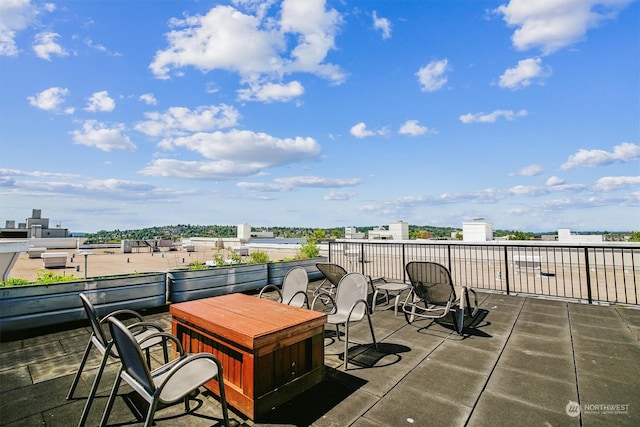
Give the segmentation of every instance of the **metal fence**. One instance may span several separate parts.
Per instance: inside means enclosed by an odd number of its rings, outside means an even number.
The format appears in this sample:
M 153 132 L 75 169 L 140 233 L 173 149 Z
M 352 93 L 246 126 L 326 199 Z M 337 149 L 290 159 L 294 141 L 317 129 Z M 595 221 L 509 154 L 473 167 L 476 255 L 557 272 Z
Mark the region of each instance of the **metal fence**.
M 350 272 L 358 272 L 374 277 L 384 277 L 391 280 L 408 281 L 404 267 L 410 261 L 433 261 L 448 266 L 455 284 L 511 294 L 531 294 L 582 300 L 589 303 L 600 302 L 639 304 L 640 266 L 640 245 L 627 243 L 571 245 L 552 243 L 506 242 L 468 243 L 452 241 L 440 242 L 346 241 L 340 240 L 329 242 L 329 261 L 340 265 Z

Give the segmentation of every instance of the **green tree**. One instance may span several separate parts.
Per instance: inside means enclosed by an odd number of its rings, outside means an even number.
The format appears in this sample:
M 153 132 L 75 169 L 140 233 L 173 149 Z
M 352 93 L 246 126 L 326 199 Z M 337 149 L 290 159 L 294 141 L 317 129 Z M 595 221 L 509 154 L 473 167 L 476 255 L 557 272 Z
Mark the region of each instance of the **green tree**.
M 320 248 L 318 247 L 315 239 L 309 238 L 305 243 L 300 246 L 299 254 L 298 258 L 304 259 L 307 258 L 313 258 L 319 256 L 320 252 Z
M 640 242 L 640 232 L 637 231 L 632 233 L 628 240 L 630 242 Z
M 528 233 L 520 231 L 514 231 L 513 233 L 508 236 L 508 240 L 531 240 L 532 234 L 533 233 Z

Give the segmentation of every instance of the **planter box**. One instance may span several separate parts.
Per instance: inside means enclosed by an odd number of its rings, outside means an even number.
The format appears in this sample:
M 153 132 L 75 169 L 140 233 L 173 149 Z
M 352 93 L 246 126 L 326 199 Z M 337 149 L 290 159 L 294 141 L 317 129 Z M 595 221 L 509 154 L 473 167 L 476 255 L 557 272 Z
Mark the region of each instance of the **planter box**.
M 327 257 L 314 257 L 316 258 L 302 259 L 289 261 L 269 262 L 268 265 L 268 284 L 280 286 L 283 284 L 284 277 L 290 269 L 299 266 L 303 267 L 307 272 L 310 281 L 318 280 L 324 277 L 320 271 L 316 267 L 316 263 L 323 262 L 327 262 Z
M 167 271 L 168 293 L 168 300 L 173 303 L 187 301 L 215 296 L 260 289 L 268 284 L 268 277 L 267 264 L 249 264 L 210 268 L 199 270 L 171 270 Z
M 105 278 L 98 278 L 53 284 L 6 287 L 0 288 L 0 333 L 5 333 L 87 319 L 78 294 L 82 292 L 87 294 L 101 316 L 118 309 L 126 309 L 139 310 L 160 307 L 166 305 L 166 273 L 148 273 L 144 274 L 116 276 Z

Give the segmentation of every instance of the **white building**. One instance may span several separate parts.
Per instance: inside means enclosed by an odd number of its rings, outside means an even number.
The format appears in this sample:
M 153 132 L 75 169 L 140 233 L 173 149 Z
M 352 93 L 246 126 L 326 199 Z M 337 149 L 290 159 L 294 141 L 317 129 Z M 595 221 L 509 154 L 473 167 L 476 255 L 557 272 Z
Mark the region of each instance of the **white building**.
M 251 232 L 251 225 L 247 224 L 241 224 L 237 226 L 237 237 L 242 241 L 247 241 L 253 238 L 273 238 L 275 233 L 268 231 L 257 231 Z
M 371 240 L 385 240 L 389 239 L 396 240 L 409 240 L 409 224 L 403 221 L 397 221 L 389 224 L 389 228 L 387 229 L 380 227 L 374 229 L 368 232 L 368 238 Z
M 365 233 L 355 231 L 357 230 L 355 226 L 351 226 L 353 227 L 345 227 L 345 239 L 362 239 L 365 237 Z
M 468 222 L 463 222 L 463 241 L 472 242 L 484 242 L 493 240 L 493 224 L 485 222 L 483 218 L 478 218 Z
M 603 235 L 582 235 L 572 234 L 569 228 L 562 228 L 558 230 L 558 242 L 569 243 L 590 243 L 603 242 Z

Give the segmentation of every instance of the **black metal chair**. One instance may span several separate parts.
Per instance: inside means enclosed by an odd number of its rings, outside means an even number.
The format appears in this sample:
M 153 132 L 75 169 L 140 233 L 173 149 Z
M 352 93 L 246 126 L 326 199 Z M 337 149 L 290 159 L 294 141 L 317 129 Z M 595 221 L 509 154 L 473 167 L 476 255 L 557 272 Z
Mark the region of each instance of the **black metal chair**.
M 149 404 L 144 427 L 152 427 L 156 410 L 160 404 L 170 405 L 183 399 L 185 408 L 185 413 L 189 411 L 189 398 L 191 394 L 212 379 L 217 379 L 223 418 L 225 426 L 229 426 L 228 410 L 227 406 L 224 386 L 222 366 L 218 359 L 211 353 L 202 353 L 186 354 L 179 340 L 171 334 L 159 332 L 148 336 L 146 340 L 155 340 L 172 341 L 181 356 L 152 371 L 145 362 L 141 347 L 145 340 L 139 341 L 123 323 L 114 318 L 109 318 L 109 326 L 113 338 L 113 342 L 120 356 L 122 366 L 111 391 L 100 425 L 105 426 L 113 406 L 122 379 Z
M 164 341 L 160 339 L 147 340 L 147 337 L 154 333 L 163 331 L 159 325 L 145 321 L 140 314 L 132 310 L 117 310 L 100 319 L 94 306 L 86 294 L 80 292 L 79 296 L 91 325 L 92 333 L 89 339 L 82 359 L 67 395 L 67 401 L 72 398 L 92 348 L 95 347 L 101 354 L 102 358 L 84 407 L 78 425 L 83 427 L 87 417 L 105 367 L 110 356 L 116 358 L 120 355 L 110 346 L 111 341 L 101 326 L 111 318 L 132 318 L 138 321 L 127 326 L 132 330 L 134 338 L 140 342 L 144 342 L 141 347 L 146 353 L 147 365 L 151 365 L 150 348 L 156 345 L 163 345 L 163 352 L 165 364 L 168 360 L 168 350 Z
M 475 318 L 478 313 L 477 294 L 471 289 L 462 285 L 460 295 L 456 296 L 456 291 L 449 271 L 446 267 L 436 262 L 416 261 L 406 264 L 406 271 L 412 286 L 411 291 L 403 303 L 402 310 L 408 323 L 412 323 L 416 319 L 429 319 L 433 321 L 443 321 L 450 320 L 453 324 L 454 329 L 461 335 L 466 323 Z M 471 293 L 474 297 L 472 305 L 469 297 Z

